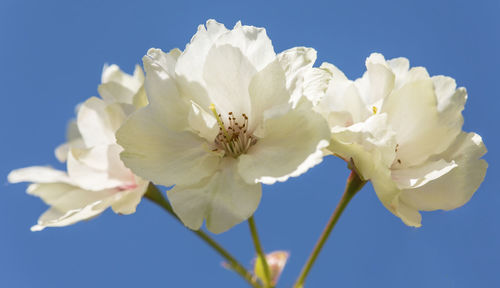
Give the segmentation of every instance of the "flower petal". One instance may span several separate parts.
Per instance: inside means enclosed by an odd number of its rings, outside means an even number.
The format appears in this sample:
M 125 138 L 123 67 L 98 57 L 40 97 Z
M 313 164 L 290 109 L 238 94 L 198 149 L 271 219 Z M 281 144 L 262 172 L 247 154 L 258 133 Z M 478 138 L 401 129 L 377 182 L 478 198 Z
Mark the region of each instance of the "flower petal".
M 187 115 L 190 108 L 190 104 L 187 100 L 182 98 L 178 91 L 177 86 L 171 74 L 177 60 L 177 50 L 165 53 L 158 49 L 149 49 L 148 54 L 142 58 L 146 72 L 145 88 L 149 102 L 150 111 L 156 115 L 158 121 L 163 122 L 169 129 L 174 130 L 181 131 L 188 128 Z
M 429 156 L 443 152 L 451 143 L 459 133 L 461 128 L 457 125 L 440 120 L 437 109 L 437 102 L 432 81 L 429 79 L 412 82 L 407 84 L 400 89 L 395 91 L 387 97 L 383 104 L 381 113 L 387 113 L 390 124 L 397 134 L 398 152 L 398 157 L 405 167 L 418 165 L 425 161 Z
M 27 182 L 44 183 L 60 182 L 65 183 L 71 184 L 72 182 L 66 173 L 62 171 L 54 169 L 50 167 L 36 166 L 18 169 L 11 171 L 8 175 L 8 182 L 13 183 Z
M 102 213 L 106 208 L 96 209 L 93 207 L 99 205 L 99 201 L 90 205 L 86 206 L 80 209 L 71 210 L 67 211 L 61 211 L 54 208 L 50 208 L 39 217 L 37 224 L 31 227 L 31 231 L 40 231 L 48 227 L 61 227 L 71 225 L 76 223 L 80 221 L 90 219 Z
M 85 148 L 85 144 L 79 131 L 76 120 L 72 119 L 67 125 L 66 132 L 66 140 L 67 142 L 60 145 L 55 149 L 54 153 L 57 159 L 61 162 L 66 162 L 69 151 L 71 147 Z M 81 106 L 76 106 L 79 107 Z
M 233 29 L 220 35 L 216 40 L 214 44 L 217 46 L 230 45 L 236 48 L 238 48 L 256 70 L 259 71 L 265 67 L 276 58 L 273 46 L 264 28 L 258 28 L 253 26 L 241 25 L 241 22 L 237 22 Z
M 249 130 L 252 131 L 266 119 L 271 117 L 275 117 L 283 114 L 289 111 L 291 107 L 290 100 L 290 93 L 287 91 L 285 73 L 277 60 L 272 62 L 262 70 L 255 74 L 250 83 L 248 89 L 251 101 L 251 112 L 249 120 Z
M 185 225 L 192 229 L 196 230 L 200 228 L 205 217 L 207 229 L 214 233 L 221 233 L 229 229 L 235 225 L 245 220 L 253 214 L 259 204 L 261 196 L 261 184 L 246 184 L 236 171 L 236 160 L 231 158 L 224 158 L 220 166 L 222 168 L 214 174 L 193 185 L 185 186 L 176 185 L 173 189 L 166 192 L 175 212 L 180 218 Z
M 93 147 L 90 149 L 81 149 L 73 148 L 68 156 L 67 165 L 68 174 L 75 184 L 84 189 L 95 191 L 123 186 L 133 182 L 133 173 L 125 166 L 118 156 L 123 149 L 117 144 L 112 145 L 101 145 Z
M 250 113 L 250 98 L 248 90 L 250 82 L 257 71 L 240 49 L 229 45 L 223 45 L 221 46 L 213 46 L 209 52 L 204 66 L 203 75 L 208 93 L 210 99 L 215 106 L 218 112 L 222 114 L 224 120 L 230 111 L 239 116 L 244 113 Z
M 114 190 L 89 191 L 80 188 L 76 186 L 64 183 L 39 183 L 30 185 L 27 191 L 29 194 L 39 197 L 47 204 L 54 207 L 59 210 L 66 211 L 78 209 L 90 204 L 101 200 L 114 194 Z
M 385 98 L 391 92 L 394 87 L 395 81 L 395 75 L 387 65 L 383 56 L 383 55 L 376 53 L 372 53 L 366 60 L 366 66 L 367 70 L 362 78 L 356 80 L 355 83 L 360 91 L 365 103 L 370 106 L 375 105 L 379 101 Z
M 454 161 L 448 162 L 442 159 L 435 161 L 427 161 L 423 164 L 419 166 L 393 170 L 392 175 L 392 179 L 396 182 L 398 187 L 402 189 L 411 189 L 420 187 L 446 174 L 456 167 L 458 166 Z
M 142 70 L 137 64 L 133 76 L 125 73 L 116 65 L 109 66 L 105 65 L 103 69 L 102 78 L 102 84 L 98 86 L 98 91 L 101 97 L 108 103 L 117 103 L 133 104 L 134 97 L 143 85 L 144 77 Z
M 206 140 L 191 132 L 170 130 L 152 110 L 151 106 L 147 106 L 131 115 L 121 128 L 117 132 L 117 142 L 125 149 L 121 154 L 122 161 L 137 175 L 143 178 L 165 186 L 178 185 L 188 185 L 193 184 L 214 173 L 220 160 L 220 156 L 212 151 Z
M 379 114 L 368 118 L 365 122 L 357 123 L 348 127 L 332 127 L 332 138 L 329 149 L 334 155 L 337 155 L 348 161 L 352 158 L 360 175 L 363 179 L 368 180 L 376 178 L 377 172 L 383 166 L 387 171 L 394 160 L 395 154 L 394 148 L 396 144 L 394 134 L 391 130 L 387 129 L 387 115 L 383 114 Z
M 457 139 L 450 149 L 446 152 L 445 159 L 455 159 L 455 166 L 446 174 L 414 189 L 403 189 L 400 199 L 405 202 L 409 206 L 419 210 L 430 211 L 439 209 L 448 210 L 457 208 L 468 202 L 483 180 L 485 176 L 488 164 L 483 160 L 479 158 L 486 153 L 486 149 L 482 141 L 480 136 L 474 133 L 467 133 L 463 132 Z
M 118 192 L 111 206 L 114 212 L 120 214 L 130 214 L 135 213 L 137 206 L 140 202 L 147 189 L 149 182 L 141 179 L 136 179 L 137 185 L 134 189 L 131 189 Z
M 249 150 L 246 154 L 240 155 L 239 159 L 238 170 L 247 183 L 256 183 L 261 182 L 265 184 L 272 184 L 277 181 L 285 181 L 290 177 L 294 177 L 304 173 L 309 169 L 322 161 L 322 154 L 321 149 L 327 146 L 330 138 L 330 134 L 328 126 L 322 116 L 310 110 L 296 109 L 280 117 L 268 119 L 264 124 L 263 137 L 253 146 Z
M 284 51 L 276 56 L 285 73 L 286 77 L 286 87 L 289 92 L 292 103 L 297 103 L 303 95 L 303 86 L 305 74 L 311 69 L 316 59 L 317 53 L 313 48 L 301 47 L 296 47 Z
M 188 117 L 190 127 L 193 131 L 198 133 L 198 135 L 204 138 L 211 143 L 215 138 L 219 132 L 219 126 L 217 125 L 217 121 L 213 115 L 208 113 L 208 112 L 197 104 L 195 102 L 191 101 L 192 106 Z
M 175 69 L 175 73 L 185 78 L 189 82 L 194 82 L 203 83 L 203 68 L 208 53 L 217 38 L 224 33 L 227 33 L 228 31 L 223 24 L 219 23 L 211 19 L 206 22 L 206 29 L 204 25 L 199 25 L 197 33 L 193 37 L 178 60 Z
M 123 110 L 119 104 L 107 104 L 102 100 L 95 97 L 91 97 L 81 105 L 78 113 L 77 122 L 78 128 L 87 147 L 91 147 L 106 144 L 113 144 L 115 141 L 115 132 L 123 122 L 126 116 Z

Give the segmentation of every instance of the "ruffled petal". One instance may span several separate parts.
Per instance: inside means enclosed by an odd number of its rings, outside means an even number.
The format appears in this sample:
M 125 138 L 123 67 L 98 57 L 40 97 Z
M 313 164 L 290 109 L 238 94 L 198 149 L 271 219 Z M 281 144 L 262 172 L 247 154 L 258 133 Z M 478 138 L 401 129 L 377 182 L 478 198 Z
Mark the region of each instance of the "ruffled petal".
M 368 118 L 365 122 L 357 123 L 348 127 L 332 127 L 332 138 L 329 149 L 333 154 L 339 156 L 347 161 L 353 159 L 357 169 L 363 179 L 368 180 L 375 178 L 379 169 L 384 169 L 388 171 L 390 166 L 394 160 L 396 154 L 394 149 L 396 145 L 394 132 L 387 128 L 387 115 L 383 114 L 379 114 Z
M 236 48 L 238 48 L 256 70 L 259 71 L 265 67 L 276 58 L 273 46 L 264 28 L 260 28 L 252 26 L 242 25 L 239 21 L 232 29 L 226 33 L 221 34 L 216 40 L 214 44 L 218 46 L 230 45 Z
M 221 233 L 227 230 L 250 217 L 256 209 L 260 201 L 261 195 L 261 184 L 246 184 L 236 171 L 236 160 L 231 158 L 225 158 L 220 166 L 221 170 L 197 183 L 189 186 L 183 186 L 177 185 L 172 189 L 166 192 L 176 214 L 179 216 L 183 223 L 191 229 L 198 230 L 201 226 L 205 218 L 206 224 L 208 230 L 214 233 Z
M 310 110 L 296 109 L 280 117 L 268 119 L 264 124 L 263 129 L 263 137 L 258 139 L 256 144 L 250 148 L 246 154 L 240 155 L 239 160 L 238 169 L 239 173 L 247 183 L 256 183 L 261 182 L 265 184 L 272 184 L 277 181 L 285 181 L 290 177 L 294 177 L 306 172 L 310 168 L 314 166 L 322 161 L 322 153 L 321 149 L 327 146 L 330 138 L 330 134 L 328 126 L 322 116 Z
M 190 43 L 186 47 L 184 51 L 178 60 L 175 70 L 176 74 L 185 78 L 187 82 L 194 82 L 203 83 L 203 67 L 209 51 L 218 37 L 224 33 L 227 33 L 228 31 L 223 24 L 219 23 L 211 19 L 206 22 L 206 29 L 204 25 L 199 25 L 197 33 L 192 38 Z
M 206 140 L 191 132 L 170 130 L 153 111 L 150 105 L 134 113 L 117 132 L 117 142 L 125 149 L 121 154 L 122 161 L 137 175 L 143 178 L 165 186 L 178 185 L 188 185 L 193 184 L 214 173 L 220 160 L 219 154 L 212 152 Z
M 78 113 L 77 122 L 78 128 L 87 147 L 91 147 L 99 145 L 113 144 L 115 141 L 115 132 L 123 122 L 126 117 L 126 115 L 119 104 L 107 104 L 102 100 L 95 97 L 91 97 L 81 105 Z
M 398 187 L 402 189 L 411 189 L 420 187 L 448 173 L 453 169 L 457 167 L 456 161 L 448 162 L 442 159 L 435 161 L 427 161 L 423 164 L 415 167 L 393 170 L 392 175 L 392 179 L 396 182 Z
M 467 133 L 463 132 L 457 139 L 450 149 L 444 154 L 446 160 L 454 159 L 453 163 L 456 164 L 448 172 L 440 177 L 436 177 L 424 185 L 419 186 L 414 189 L 406 189 L 402 191 L 400 199 L 409 206 L 419 210 L 430 211 L 439 209 L 448 210 L 457 208 L 468 202 L 483 180 L 486 174 L 487 162 L 479 158 L 487 152 L 480 136 L 474 133 Z
M 301 47 L 296 47 L 284 51 L 278 54 L 277 58 L 286 76 L 286 87 L 290 95 L 291 101 L 296 104 L 303 95 L 303 88 L 305 73 L 306 75 L 311 68 L 316 60 L 317 53 L 313 48 Z
M 412 82 L 407 84 L 400 89 L 395 91 L 385 99 L 381 112 L 388 114 L 390 125 L 397 132 L 398 154 L 400 166 L 407 167 L 421 164 L 432 155 L 441 153 L 451 144 L 461 130 L 461 126 L 445 122 L 441 120 L 437 110 L 437 102 L 432 81 L 429 79 Z

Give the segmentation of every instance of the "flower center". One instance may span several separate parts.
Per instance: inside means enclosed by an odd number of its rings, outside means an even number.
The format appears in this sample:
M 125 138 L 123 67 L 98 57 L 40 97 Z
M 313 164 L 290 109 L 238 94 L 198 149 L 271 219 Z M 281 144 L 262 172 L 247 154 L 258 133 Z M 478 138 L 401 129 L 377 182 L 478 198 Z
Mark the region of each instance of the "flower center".
M 219 132 L 214 141 L 217 150 L 225 150 L 225 156 L 229 156 L 236 158 L 240 155 L 246 153 L 250 147 L 257 142 L 257 138 L 248 131 L 248 116 L 244 113 L 240 116 L 243 121 L 242 125 L 239 124 L 237 119 L 232 112 L 228 112 L 228 125 L 227 129 L 221 117 L 217 112 L 213 103 L 210 107 L 219 125 Z

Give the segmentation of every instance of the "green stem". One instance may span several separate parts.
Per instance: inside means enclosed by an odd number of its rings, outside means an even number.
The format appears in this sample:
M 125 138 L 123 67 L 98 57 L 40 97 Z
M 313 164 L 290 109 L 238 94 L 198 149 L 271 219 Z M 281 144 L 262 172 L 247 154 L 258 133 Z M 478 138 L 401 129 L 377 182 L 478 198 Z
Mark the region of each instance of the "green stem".
M 309 257 L 300 274 L 293 288 L 301 288 L 304 286 L 305 280 L 319 254 L 322 248 L 326 242 L 330 234 L 344 210 L 350 201 L 357 192 L 361 190 L 366 183 L 367 182 L 363 180 L 352 170 L 351 173 L 348 177 L 344 193 L 342 197 L 336 207 L 327 224 L 322 233 Z
M 261 286 L 256 280 L 250 272 L 242 265 L 227 251 L 219 244 L 207 234 L 201 230 L 190 230 L 195 234 L 224 258 L 228 262 L 231 269 L 232 269 L 244 279 L 253 287 L 260 288 Z M 171 206 L 168 201 L 164 198 L 162 194 L 154 184 L 150 183 L 150 184 L 144 196 L 146 198 L 150 200 L 161 207 L 181 223 L 182 223 L 178 217 L 174 212 Z
M 263 267 L 265 279 L 264 287 L 273 287 L 271 279 L 271 275 L 269 267 L 267 261 L 266 257 L 263 251 L 262 246 L 259 239 L 255 222 L 253 216 L 251 216 L 248 220 L 248 222 L 252 237 L 257 254 L 261 261 Z

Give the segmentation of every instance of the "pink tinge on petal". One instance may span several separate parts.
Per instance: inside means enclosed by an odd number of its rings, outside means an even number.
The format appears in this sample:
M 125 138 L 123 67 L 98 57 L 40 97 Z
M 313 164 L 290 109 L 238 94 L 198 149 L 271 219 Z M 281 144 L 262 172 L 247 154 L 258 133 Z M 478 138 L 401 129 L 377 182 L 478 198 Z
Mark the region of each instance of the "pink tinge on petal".
M 128 184 L 120 186 L 117 187 L 117 188 L 120 192 L 130 190 L 136 189 L 138 186 L 138 185 L 134 183 L 135 184 Z
M 137 185 L 136 180 L 134 175 L 130 170 L 130 183 L 129 183 L 116 187 L 116 190 L 117 188 L 119 192 L 136 189 L 138 187 L 138 183 Z
M 268 264 L 271 274 L 272 279 L 271 280 L 273 285 L 276 285 L 283 270 L 285 266 L 290 255 L 289 252 L 285 251 L 276 251 L 266 255 L 266 260 Z
M 133 174 L 131 170 L 128 170 L 129 173 L 128 178 L 128 183 L 124 183 L 124 184 L 117 187 L 116 188 L 119 192 L 131 190 L 136 189 L 138 186 L 135 177 L 134 172 Z

